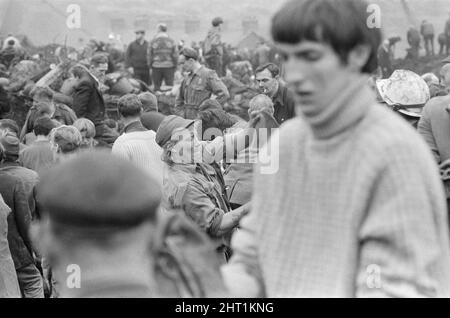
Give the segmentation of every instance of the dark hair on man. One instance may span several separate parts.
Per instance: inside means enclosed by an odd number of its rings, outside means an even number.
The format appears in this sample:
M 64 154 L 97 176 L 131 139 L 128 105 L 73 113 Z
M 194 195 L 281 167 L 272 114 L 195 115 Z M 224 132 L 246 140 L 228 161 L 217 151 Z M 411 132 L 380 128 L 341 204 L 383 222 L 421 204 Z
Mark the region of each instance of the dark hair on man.
M 36 136 L 48 136 L 52 130 L 52 129 L 56 127 L 56 126 L 53 120 L 46 116 L 45 116 L 37 118 L 34 122 L 33 127 L 33 131 Z
M 72 73 L 75 77 L 80 78 L 88 74 L 88 70 L 84 66 L 80 65 L 75 65 L 70 69 L 70 73 Z
M 127 94 L 119 99 L 118 104 L 118 109 L 120 114 L 124 117 L 133 117 L 140 116 L 143 107 L 141 102 L 138 96 L 134 94 Z
M 205 136 L 205 132 L 209 129 L 217 129 L 221 132 L 231 127 L 237 122 L 231 118 L 224 110 L 216 109 L 209 109 L 211 110 L 206 110 L 199 113 L 197 117 L 202 123 L 202 136 Z M 213 136 L 208 136 L 211 137 Z
M 91 58 L 90 63 L 92 66 L 96 67 L 100 65 L 100 64 L 104 64 L 108 63 L 108 57 L 103 53 L 97 53 Z
M 108 127 L 112 129 L 116 129 L 118 126 L 118 122 L 116 120 L 109 118 L 108 118 L 104 120 L 104 124 Z
M 279 75 L 280 75 L 280 69 L 276 64 L 272 63 L 267 63 L 256 68 L 255 73 L 256 74 L 262 72 L 267 69 L 271 74 L 273 78 L 274 78 Z
M 34 87 L 31 91 L 30 93 L 33 99 L 37 101 L 52 101 L 53 97 L 53 93 L 51 89 L 47 87 Z
M 0 130 L 5 129 L 9 130 L 9 131 L 14 133 L 18 136 L 20 132 L 20 129 L 18 125 L 14 120 L 10 119 L 1 119 L 0 122 Z
M 339 55 L 342 62 L 347 64 L 349 52 L 359 45 L 369 45 L 371 48 L 370 56 L 366 64 L 361 71 L 364 73 L 371 73 L 377 68 L 377 51 L 381 43 L 382 37 L 380 28 L 369 28 L 367 25 L 367 20 L 369 16 L 367 12 L 368 3 L 363 0 L 291 0 L 273 17 L 271 30 L 272 36 L 275 42 L 291 44 L 297 44 L 305 40 L 329 44 L 335 52 Z

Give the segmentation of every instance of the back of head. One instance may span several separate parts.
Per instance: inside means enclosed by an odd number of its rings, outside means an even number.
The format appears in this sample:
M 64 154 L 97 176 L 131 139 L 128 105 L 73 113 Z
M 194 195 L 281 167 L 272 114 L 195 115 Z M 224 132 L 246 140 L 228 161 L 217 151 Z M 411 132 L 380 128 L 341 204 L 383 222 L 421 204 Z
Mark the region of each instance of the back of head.
M 20 131 L 19 127 L 15 121 L 11 119 L 1 119 L 0 122 L 0 133 L 3 132 L 11 132 L 18 136 L 19 136 Z
M 65 126 L 63 125 L 52 130 L 49 137 L 50 141 L 58 148 L 61 153 L 66 154 L 72 153 L 78 150 L 82 142 L 82 138 L 81 134 L 78 129 L 73 126 Z
M 157 182 L 145 174 L 138 168 L 119 158 L 105 152 L 97 152 L 84 153 L 62 163 L 44 175 L 38 189 L 38 195 L 44 211 L 53 223 L 76 229 L 76 228 L 89 229 L 102 235 L 112 235 L 118 231 L 129 229 L 137 226 L 148 220 L 155 220 L 156 212 L 161 200 L 161 191 Z
M 251 99 L 249 105 L 249 113 L 256 113 L 265 112 L 271 115 L 275 114 L 274 113 L 274 106 L 273 102 L 267 95 L 263 94 L 259 94 Z
M 230 128 L 235 124 L 235 120 L 232 119 L 224 110 L 218 109 L 209 109 L 211 110 L 202 111 L 198 114 L 198 118 L 202 123 L 202 135 L 204 140 L 211 140 L 213 136 L 216 137 L 222 135 L 223 131 Z
M 39 117 L 34 121 L 33 126 L 33 132 L 34 132 L 36 136 L 48 136 L 52 130 L 56 127 L 55 123 L 52 119 L 47 116 L 42 116 L 44 117 Z
M 76 120 L 73 124 L 73 125 L 81 134 L 83 138 L 94 138 L 96 134 L 95 126 L 93 122 L 88 119 L 84 118 L 81 118 Z
M 139 117 L 142 112 L 142 104 L 140 99 L 137 95 L 133 94 L 127 94 L 120 98 L 118 102 L 118 108 L 119 112 L 124 118 L 133 117 Z
M 158 25 L 158 31 L 161 32 L 167 32 L 167 28 L 168 29 L 166 24 L 162 23 L 161 23 L 159 24 Z
M 166 116 L 160 113 L 152 111 L 148 112 L 145 112 L 145 113 L 141 115 L 141 122 L 142 124 L 146 129 L 151 130 L 155 132 L 157 131 L 160 125 L 165 118 Z
M 139 100 L 141 101 L 144 112 L 153 111 L 158 111 L 158 102 L 157 97 L 153 94 L 149 92 L 145 92 L 138 95 Z
M 330 45 L 333 50 L 340 58 L 343 63 L 347 63 L 349 54 L 354 49 L 361 44 L 370 47 L 370 55 L 367 62 L 361 69 L 361 73 L 372 73 L 377 67 L 377 52 L 380 45 L 382 36 L 380 29 L 376 27 L 370 28 L 367 24 L 370 13 L 367 12 L 368 4 L 365 0 L 291 0 L 280 9 L 275 15 L 272 20 L 271 34 L 275 42 L 292 45 L 298 44 L 304 41 L 311 41 Z
M 9 132 L 3 135 L 0 135 L 0 144 L 2 145 L 3 149 L 3 158 L 5 161 L 14 162 L 18 160 L 20 149 L 20 143 L 19 138 L 13 133 Z

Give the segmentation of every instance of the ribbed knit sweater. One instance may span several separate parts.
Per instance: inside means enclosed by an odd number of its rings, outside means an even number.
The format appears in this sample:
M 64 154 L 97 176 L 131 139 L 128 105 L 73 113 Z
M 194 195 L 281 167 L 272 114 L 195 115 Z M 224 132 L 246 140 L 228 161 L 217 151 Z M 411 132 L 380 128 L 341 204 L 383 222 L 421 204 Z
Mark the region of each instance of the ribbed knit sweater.
M 133 162 L 138 167 L 143 169 L 155 178 L 160 184 L 162 186 L 163 173 L 162 150 L 155 141 L 156 133 L 150 130 L 148 131 L 135 131 L 121 135 L 115 142 L 112 149 L 112 154 L 116 155 L 124 159 Z
M 241 228 L 232 239 L 234 254 L 230 264 L 223 269 L 229 290 L 236 296 L 297 297 L 450 296 L 450 251 L 447 213 L 442 185 L 431 153 L 420 136 L 396 114 L 376 103 L 373 94 L 362 80 L 351 86 L 323 112 L 312 117 L 304 115 L 287 122 L 273 138 L 279 138 L 279 151 L 270 154 L 279 156 L 279 171 L 273 175 L 255 174 L 251 213 L 241 221 Z

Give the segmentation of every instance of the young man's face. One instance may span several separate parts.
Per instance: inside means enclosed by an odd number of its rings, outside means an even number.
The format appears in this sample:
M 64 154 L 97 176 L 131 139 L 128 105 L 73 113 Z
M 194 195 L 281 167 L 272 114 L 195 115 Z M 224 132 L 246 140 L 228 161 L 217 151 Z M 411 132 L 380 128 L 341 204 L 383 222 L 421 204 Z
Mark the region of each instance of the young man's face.
M 322 43 L 307 41 L 300 42 L 302 43 L 292 45 L 288 44 L 279 44 L 279 47 L 286 57 L 285 66 L 286 73 L 285 78 L 295 94 L 296 103 L 300 111 L 307 115 L 314 115 L 323 111 L 350 83 L 351 73 L 347 66 L 343 65 L 339 57 L 330 46 Z
M 272 98 L 276 93 L 277 92 L 279 83 L 278 82 L 278 77 L 273 77 L 271 73 L 268 69 L 266 69 L 261 72 L 257 73 L 256 74 L 256 82 L 258 86 L 260 93 L 267 95 Z
M 191 59 L 185 59 L 187 58 L 183 55 L 180 55 L 179 57 L 178 64 L 182 72 L 191 72 L 193 69 L 193 60 Z

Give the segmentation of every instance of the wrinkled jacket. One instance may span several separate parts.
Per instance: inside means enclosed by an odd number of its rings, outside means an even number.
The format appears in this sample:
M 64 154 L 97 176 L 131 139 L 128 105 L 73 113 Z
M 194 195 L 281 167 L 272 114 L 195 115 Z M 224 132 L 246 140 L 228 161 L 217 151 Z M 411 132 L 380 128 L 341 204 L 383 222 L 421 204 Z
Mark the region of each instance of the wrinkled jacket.
M 165 33 L 160 33 L 153 39 L 149 46 L 149 66 L 156 68 L 172 68 L 176 67 L 177 63 L 178 57 L 177 47 L 175 41 L 171 38 Z
M 177 115 L 187 119 L 195 119 L 197 116 L 198 109 L 202 102 L 210 98 L 213 93 L 218 96 L 218 101 L 223 105 L 230 96 L 228 90 L 224 83 L 220 80 L 216 72 L 203 66 L 201 68 L 184 79 L 180 87 L 180 90 L 175 105 L 175 111 Z
M 37 208 L 36 203 L 36 187 L 39 181 L 39 177 L 38 173 L 34 171 L 24 167 L 20 166 L 20 164 L 15 162 L 7 162 L 9 163 L 4 163 L 0 165 L 0 171 L 2 171 L 21 180 L 23 183 L 25 192 L 28 199 L 29 204 L 30 212 L 33 217 L 35 216 L 36 208 Z
M 13 261 L 11 255 L 8 241 L 7 237 L 8 233 L 8 229 L 7 216 L 11 213 L 11 209 L 7 206 L 3 200 L 2 196 L 0 194 L 0 298 L 20 298 L 21 296 L 16 273 Z
M 12 211 L 8 217 L 8 239 L 10 250 L 16 270 L 34 263 L 34 260 L 32 256 L 32 249 L 31 240 L 29 236 L 29 232 L 31 221 L 31 214 L 26 194 L 23 183 L 17 178 L 12 176 L 7 173 L 0 171 L 0 193 L 8 206 L 10 207 Z
M 218 29 L 213 27 L 208 33 L 206 38 L 204 42 L 204 53 L 205 57 L 214 55 L 218 55 L 222 56 L 223 54 L 223 49 L 221 41 L 221 37 L 220 33 Z
M 193 297 L 196 298 L 218 298 L 226 297 L 226 289 L 224 285 L 220 271 L 221 260 L 206 234 L 202 233 L 194 223 L 181 213 L 164 211 L 158 215 L 158 221 L 154 245 L 154 272 L 155 284 L 157 288 L 158 297 L 179 298 Z
M 90 75 L 81 79 L 76 88 L 73 97 L 73 108 L 78 118 L 86 118 L 92 121 L 96 126 L 102 123 L 105 117 L 105 105 L 104 101 L 103 96 L 99 89 L 99 83 L 93 78 Z
M 229 236 L 223 237 L 218 237 L 218 233 L 222 219 L 224 214 L 228 212 L 228 208 L 226 200 L 222 195 L 221 185 L 218 179 L 216 171 L 210 166 L 205 164 L 189 165 L 183 165 L 175 164 L 171 166 L 165 165 L 163 184 L 163 202 L 162 206 L 167 210 L 181 210 L 214 240 L 221 244 L 229 245 Z

